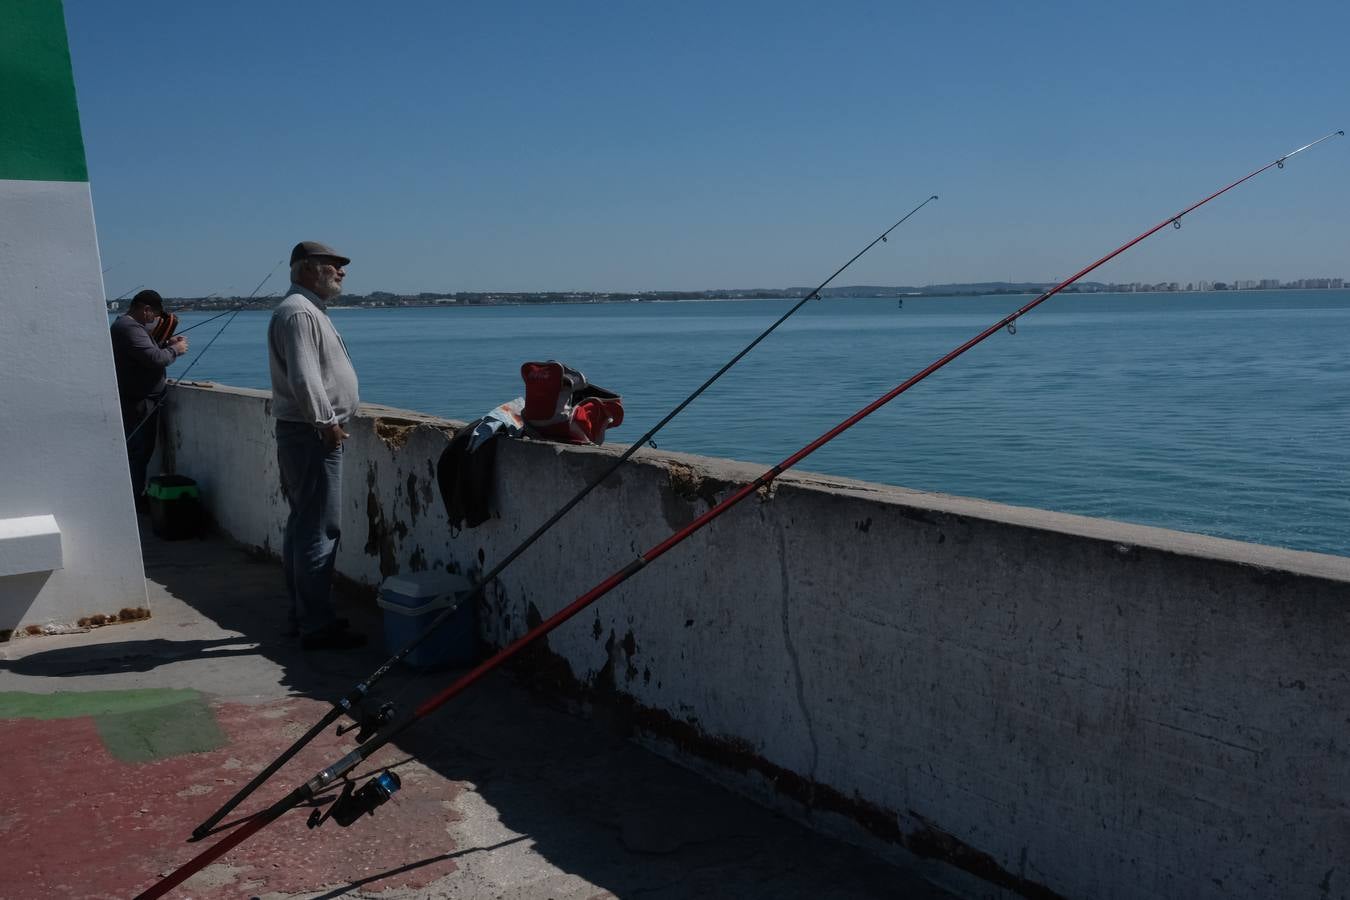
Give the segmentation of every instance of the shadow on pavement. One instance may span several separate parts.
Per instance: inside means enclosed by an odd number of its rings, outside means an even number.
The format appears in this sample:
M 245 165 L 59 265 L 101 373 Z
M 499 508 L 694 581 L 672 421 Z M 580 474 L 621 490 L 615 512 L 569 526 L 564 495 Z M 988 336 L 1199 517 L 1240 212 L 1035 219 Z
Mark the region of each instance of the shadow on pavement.
M 417 860 L 380 859 L 377 872 L 320 896 L 338 897 L 389 876 L 453 858 L 458 868 L 433 896 L 539 898 L 625 897 L 856 898 L 949 896 L 916 876 L 851 846 L 823 837 L 718 787 L 636 746 L 626 733 L 577 717 L 519 686 L 511 673 L 497 672 L 402 735 L 394 744 L 404 760 L 393 768 L 421 765 L 463 787 L 446 801 L 444 853 Z M 17 671 L 54 676 L 146 670 L 165 663 L 192 658 L 260 657 L 280 668 L 283 686 L 299 695 L 332 703 L 385 661 L 379 615 L 372 603 L 340 598 L 339 611 L 372 640 L 363 650 L 302 652 L 295 641 L 284 638 L 286 603 L 280 566 L 216 539 L 168 544 L 145 537 L 148 577 L 221 628 L 244 636 L 201 640 L 146 640 L 36 653 L 8 664 Z M 374 699 L 392 699 L 404 710 L 449 684 L 455 673 L 416 674 L 400 665 L 377 685 Z M 360 841 L 361 829 L 397 829 L 397 801 L 354 823 L 347 838 Z M 335 739 L 331 728 L 313 742 L 332 763 L 355 747 L 351 735 Z M 291 763 L 268 782 L 290 789 L 316 773 Z M 407 782 L 402 793 L 434 790 L 444 782 Z M 258 806 L 255 800 L 228 816 L 224 828 Z
M 14 660 L 0 660 L 0 669 L 19 675 L 38 677 L 69 677 L 128 672 L 146 672 L 167 664 L 189 659 L 216 658 L 257 655 L 257 650 L 247 636 L 207 640 L 182 640 L 154 639 L 63 648 L 39 652 Z

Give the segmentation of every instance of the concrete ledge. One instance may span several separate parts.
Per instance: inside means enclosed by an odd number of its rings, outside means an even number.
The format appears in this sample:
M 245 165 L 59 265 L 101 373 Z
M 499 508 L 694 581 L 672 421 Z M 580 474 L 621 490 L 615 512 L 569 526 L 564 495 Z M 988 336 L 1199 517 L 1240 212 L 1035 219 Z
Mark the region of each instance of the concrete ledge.
M 7 576 L 63 569 L 63 559 L 60 529 L 53 515 L 41 515 L 0 519 L 0 576 Z

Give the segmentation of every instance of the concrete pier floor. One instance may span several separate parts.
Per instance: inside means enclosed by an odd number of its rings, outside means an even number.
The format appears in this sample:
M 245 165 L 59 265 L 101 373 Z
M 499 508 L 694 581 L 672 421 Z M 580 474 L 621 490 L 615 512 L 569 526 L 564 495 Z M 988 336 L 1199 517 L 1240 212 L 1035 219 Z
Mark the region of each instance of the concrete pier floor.
M 307 829 L 308 808 L 295 809 L 201 871 L 169 896 L 199 898 L 491 898 L 495 900 L 728 897 L 743 898 L 948 898 L 909 871 L 792 823 L 645 751 L 611 727 L 575 715 L 521 686 L 510 672 L 495 673 L 381 750 L 361 773 L 393 767 L 404 785 L 391 801 L 346 829 L 332 822 Z M 373 639 L 365 651 L 304 653 L 283 635 L 285 598 L 279 566 L 215 539 L 163 542 L 143 532 L 152 618 L 74 634 L 26 637 L 0 644 L 0 754 L 8 764 L 0 812 L 0 899 L 131 897 L 210 846 L 186 841 L 192 829 L 314 723 L 336 699 L 385 659 L 377 609 L 350 603 L 340 610 Z M 355 746 L 329 729 L 222 823 L 223 829 L 289 791 Z M 453 673 L 417 674 L 400 668 L 380 682 L 376 695 L 408 706 L 446 685 Z

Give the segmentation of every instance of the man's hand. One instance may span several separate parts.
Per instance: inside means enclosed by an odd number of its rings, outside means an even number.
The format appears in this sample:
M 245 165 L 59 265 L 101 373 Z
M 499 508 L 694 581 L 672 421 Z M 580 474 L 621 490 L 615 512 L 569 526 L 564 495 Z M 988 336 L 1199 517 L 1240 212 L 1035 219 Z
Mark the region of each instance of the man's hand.
M 187 353 L 189 346 L 188 339 L 182 335 L 177 335 L 170 339 L 168 346 L 177 354 L 181 356 Z
M 325 446 L 330 450 L 335 449 L 341 445 L 342 441 L 349 437 L 349 433 L 345 432 L 340 424 L 335 423 L 320 430 L 322 434 Z

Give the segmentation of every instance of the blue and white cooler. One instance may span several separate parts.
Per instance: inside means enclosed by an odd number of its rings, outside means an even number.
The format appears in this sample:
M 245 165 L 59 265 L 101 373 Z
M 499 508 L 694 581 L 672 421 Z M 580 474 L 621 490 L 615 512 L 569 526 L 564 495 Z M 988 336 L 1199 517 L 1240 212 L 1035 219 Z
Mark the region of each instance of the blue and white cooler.
M 377 603 L 383 611 L 385 649 L 392 655 L 414 639 L 441 613 L 473 586 L 465 576 L 442 572 L 420 572 L 386 578 L 380 588 Z M 470 664 L 476 659 L 478 637 L 476 600 L 462 604 L 428 638 L 405 657 L 404 662 L 415 669 L 432 669 Z

